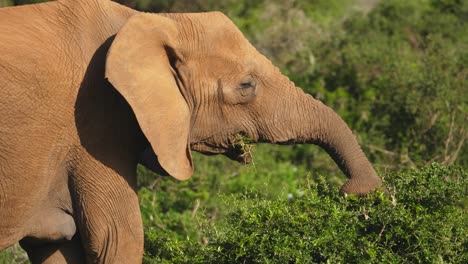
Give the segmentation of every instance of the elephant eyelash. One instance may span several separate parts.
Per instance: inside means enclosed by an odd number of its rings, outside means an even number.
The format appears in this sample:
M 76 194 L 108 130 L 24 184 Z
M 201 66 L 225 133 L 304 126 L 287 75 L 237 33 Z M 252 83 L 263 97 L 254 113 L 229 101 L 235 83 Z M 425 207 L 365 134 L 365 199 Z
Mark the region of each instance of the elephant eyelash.
M 247 80 L 249 81 L 245 81 L 241 83 L 240 84 L 240 88 L 243 89 L 255 88 L 256 87 L 256 83 L 255 80 Z
M 240 84 L 240 88 L 245 89 L 251 88 L 252 86 L 251 82 L 244 82 Z

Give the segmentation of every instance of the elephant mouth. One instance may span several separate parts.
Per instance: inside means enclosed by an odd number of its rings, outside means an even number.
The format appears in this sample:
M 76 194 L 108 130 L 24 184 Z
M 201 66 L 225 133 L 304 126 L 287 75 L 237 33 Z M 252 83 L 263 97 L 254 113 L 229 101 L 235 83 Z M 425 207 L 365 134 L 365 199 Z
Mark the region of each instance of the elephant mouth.
M 249 150 L 239 149 L 230 149 L 225 152 L 224 155 L 231 159 L 240 163 L 246 164 L 250 164 L 252 161 L 252 155 L 251 151 L 252 145 L 249 145 Z
M 253 141 L 249 138 L 248 137 L 241 134 L 236 134 L 236 135 L 229 139 L 231 147 L 224 154 L 231 159 L 239 162 L 244 164 L 248 164 L 252 162 L 252 157 L 253 147 L 254 149 Z
M 224 155 L 230 159 L 238 162 L 244 164 L 250 164 L 252 161 L 252 154 L 254 146 L 252 141 L 246 137 L 241 135 L 240 133 L 229 138 L 227 146 L 219 147 L 221 146 L 215 146 L 206 142 L 191 144 L 191 149 L 196 151 L 207 155 L 220 154 Z

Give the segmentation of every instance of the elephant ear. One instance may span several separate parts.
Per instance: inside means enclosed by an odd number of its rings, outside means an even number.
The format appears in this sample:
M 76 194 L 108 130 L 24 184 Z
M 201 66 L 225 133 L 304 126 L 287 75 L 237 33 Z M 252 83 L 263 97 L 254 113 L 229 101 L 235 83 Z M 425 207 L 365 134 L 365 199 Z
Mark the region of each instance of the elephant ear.
M 177 28 L 174 22 L 168 18 L 153 14 L 141 14 L 132 16 L 117 34 L 107 54 L 105 75 L 108 80 L 128 102 L 134 112 L 140 126 L 156 155 L 160 165 L 170 175 L 177 179 L 182 180 L 190 178 L 193 172 L 192 160 L 189 145 L 190 114 L 188 106 L 179 89 L 171 63 L 177 53 L 177 47 L 175 39 Z

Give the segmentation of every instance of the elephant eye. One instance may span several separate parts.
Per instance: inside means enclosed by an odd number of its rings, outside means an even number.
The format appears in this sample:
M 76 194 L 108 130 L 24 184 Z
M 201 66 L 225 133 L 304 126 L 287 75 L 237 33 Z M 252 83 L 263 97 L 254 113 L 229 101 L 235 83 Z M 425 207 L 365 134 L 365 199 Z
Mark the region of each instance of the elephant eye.
M 245 79 L 241 80 L 238 84 L 221 90 L 223 93 L 222 97 L 225 103 L 233 105 L 241 104 L 245 104 L 251 101 L 255 98 L 257 91 L 257 83 L 255 79 L 251 76 L 247 76 Z M 223 87 L 221 84 L 219 86 Z
M 251 79 L 250 80 L 242 81 L 244 82 L 240 83 L 240 88 L 243 89 L 255 88 L 256 87 L 256 83 L 255 80 Z

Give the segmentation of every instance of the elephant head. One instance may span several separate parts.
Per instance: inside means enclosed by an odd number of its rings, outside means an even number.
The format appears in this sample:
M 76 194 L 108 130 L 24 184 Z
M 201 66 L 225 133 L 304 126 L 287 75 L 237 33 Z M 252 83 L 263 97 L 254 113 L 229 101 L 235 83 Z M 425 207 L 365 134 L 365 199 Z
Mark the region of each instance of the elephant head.
M 323 147 L 330 155 L 349 179 L 341 189 L 347 193 L 363 194 L 379 186 L 381 182 L 375 171 L 363 153 L 350 129 L 335 112 L 297 87 L 268 60 L 254 48 L 231 21 L 220 12 L 197 14 L 139 14 L 131 17 L 115 37 L 107 55 L 106 66 L 106 77 L 127 101 L 133 110 L 140 126 L 157 157 L 157 161 L 168 174 L 178 179 L 187 179 L 193 174 L 193 167 L 190 149 L 205 153 L 217 153 L 224 154 L 234 160 L 245 160 L 245 155 L 237 148 L 233 147 L 237 135 L 247 136 L 255 142 L 266 142 L 279 144 L 312 143 Z

